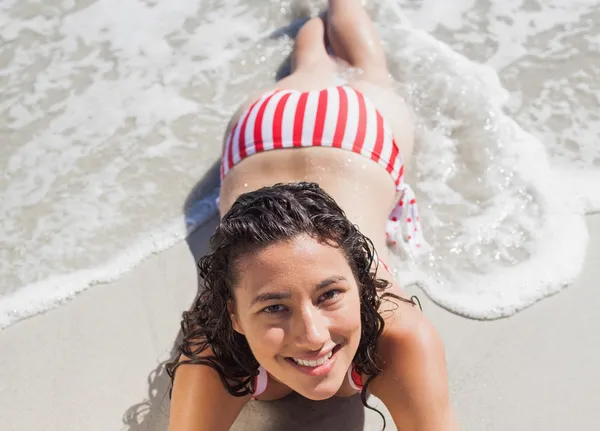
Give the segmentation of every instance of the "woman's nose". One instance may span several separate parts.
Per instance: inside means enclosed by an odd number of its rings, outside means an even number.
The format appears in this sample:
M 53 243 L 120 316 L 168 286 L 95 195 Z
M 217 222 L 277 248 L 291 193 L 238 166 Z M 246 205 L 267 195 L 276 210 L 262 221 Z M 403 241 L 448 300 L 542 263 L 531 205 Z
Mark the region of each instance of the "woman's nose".
M 303 309 L 301 313 L 297 313 L 294 324 L 294 331 L 295 341 L 298 346 L 310 350 L 319 350 L 329 340 L 329 330 L 327 320 L 318 309 L 312 306 L 308 306 Z

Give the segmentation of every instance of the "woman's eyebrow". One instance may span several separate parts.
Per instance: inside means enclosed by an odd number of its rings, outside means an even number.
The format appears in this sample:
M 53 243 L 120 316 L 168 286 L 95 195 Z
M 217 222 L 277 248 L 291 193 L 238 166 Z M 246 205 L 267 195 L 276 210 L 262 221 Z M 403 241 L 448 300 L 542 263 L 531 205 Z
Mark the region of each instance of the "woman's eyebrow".
M 322 281 L 317 284 L 316 289 L 317 291 L 327 287 L 338 282 L 343 281 L 347 281 L 347 279 L 343 276 L 332 276 Z
M 289 299 L 293 295 L 289 292 L 266 292 L 256 296 L 252 301 L 250 306 L 253 306 L 260 302 L 265 302 L 274 300 L 278 300 Z M 343 276 L 333 276 L 323 280 L 316 285 L 316 292 L 338 282 L 348 280 Z
M 290 292 L 267 292 L 258 295 L 253 299 L 251 303 L 251 307 L 260 302 L 265 302 L 273 300 L 278 300 L 287 299 L 292 296 Z

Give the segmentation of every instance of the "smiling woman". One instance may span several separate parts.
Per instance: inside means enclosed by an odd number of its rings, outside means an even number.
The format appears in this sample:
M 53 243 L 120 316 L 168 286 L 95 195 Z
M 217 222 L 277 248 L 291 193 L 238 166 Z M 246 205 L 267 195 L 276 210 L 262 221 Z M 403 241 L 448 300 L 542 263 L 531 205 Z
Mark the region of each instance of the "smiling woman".
M 325 232 L 303 233 L 269 246 L 262 251 L 242 259 L 238 264 L 238 271 L 245 275 L 236 288 L 235 302 L 233 315 L 234 329 L 247 338 L 249 345 L 256 346 L 253 353 L 258 362 L 275 378 L 281 382 L 291 382 L 290 388 L 310 399 L 327 399 L 337 393 L 347 371 L 351 365 L 361 337 L 361 326 L 359 289 L 346 255 L 352 253 L 339 247 L 336 243 L 330 245 L 326 243 L 330 238 L 322 238 Z M 253 301 L 264 296 L 268 301 L 252 305 Z M 304 374 L 318 379 L 302 378 L 298 371 Z M 335 354 L 327 358 L 335 349 Z
M 248 399 L 270 400 L 280 398 L 294 391 L 312 400 L 322 400 L 335 396 L 348 396 L 359 392 L 366 407 L 368 391 L 385 401 L 397 422 L 395 412 L 402 412 L 402 421 L 408 422 L 400 401 L 403 396 L 423 398 L 423 403 L 438 402 L 432 406 L 437 411 L 425 423 L 446 422 L 444 429 L 452 429 L 445 379 L 445 367 L 439 343 L 410 300 L 403 298 L 400 291 L 388 281 L 377 277 L 379 262 L 372 242 L 361 233 L 331 197 L 315 183 L 278 184 L 241 195 L 225 215 L 211 240 L 212 252 L 201 259 L 199 265 L 205 287 L 191 310 L 184 313 L 181 355 L 167 367 L 174 380 L 171 422 L 171 429 L 227 429 Z M 416 414 L 423 414 L 411 398 L 410 404 Z M 411 304 L 402 309 L 402 321 L 397 311 L 402 304 Z M 389 377 L 388 381 L 377 380 L 385 371 Z M 393 378 L 399 373 L 408 373 L 402 378 Z M 393 312 L 385 319 L 386 310 Z M 396 358 L 401 366 L 391 363 Z M 411 391 L 403 394 L 400 387 Z
M 252 395 L 256 398 L 265 393 L 268 385 L 248 378 L 261 375 L 259 364 L 276 381 L 310 399 L 319 400 L 348 392 L 349 386 L 343 382 L 351 365 L 358 375 L 375 376 L 379 369 L 373 359 L 377 339 L 383 326 L 383 319 L 377 311 L 383 298 L 398 296 L 384 291 L 389 282 L 375 278 L 376 261 L 372 244 L 346 217 L 335 201 L 314 183 L 293 183 L 263 188 L 241 196 L 223 218 L 210 244 L 214 252 L 202 258 L 199 264 L 205 287 L 192 310 L 184 315 L 184 339 L 180 350 L 187 360 L 174 363 L 170 372 L 185 363 L 207 364 L 220 372 L 230 394 L 236 396 Z M 210 348 L 212 355 L 204 355 Z
M 179 356 L 166 367 L 173 380 L 170 431 L 228 430 L 247 401 L 278 399 L 294 391 L 313 401 L 359 393 L 366 407 L 368 392 L 383 400 L 399 430 L 452 430 L 456 427 L 449 401 L 444 349 L 436 331 L 396 283 L 383 261 L 387 255 L 386 243 L 402 243 L 406 250 L 415 251 L 424 246 L 415 199 L 403 180 L 404 166 L 412 151 L 412 127 L 405 106 L 390 86 L 382 46 L 359 0 L 330 0 L 326 23 L 320 17 L 309 20 L 297 34 L 293 73 L 269 90 L 244 104 L 231 120 L 224 143 L 220 203 L 222 219 L 210 242 L 211 252 L 198 262 L 204 287 L 192 308 L 184 314 Z M 346 87 L 332 87 L 340 60 L 365 71 Z M 329 57 L 325 37 L 338 57 Z

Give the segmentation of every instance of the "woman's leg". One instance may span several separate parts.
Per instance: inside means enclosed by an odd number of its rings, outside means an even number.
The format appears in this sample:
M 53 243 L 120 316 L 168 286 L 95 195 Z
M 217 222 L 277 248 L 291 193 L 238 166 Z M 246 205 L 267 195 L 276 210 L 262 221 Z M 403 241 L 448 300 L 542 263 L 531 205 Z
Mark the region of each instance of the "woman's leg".
M 319 90 L 331 86 L 335 81 L 337 70 L 336 62 L 331 58 L 327 52 L 325 44 L 325 25 L 321 18 L 317 17 L 309 20 L 303 25 L 297 34 L 292 59 L 292 73 L 279 81 L 272 88 L 277 89 L 291 89 L 301 91 Z M 250 95 L 231 118 L 224 136 L 228 135 L 232 127 L 239 119 L 242 113 L 251 106 L 254 101 L 271 89 L 269 88 Z
M 369 16 L 362 6 L 360 0 L 329 0 L 329 9 L 327 15 L 327 37 L 335 55 L 345 61 L 351 66 L 362 70 L 363 74 L 349 84 L 370 99 L 388 122 L 392 129 L 403 160 L 407 164 L 412 154 L 414 136 L 412 116 L 403 98 L 396 94 L 393 90 L 393 81 L 390 77 L 383 47 L 374 25 Z
M 360 0 L 329 0 L 329 10 L 327 16 L 327 32 L 328 40 L 336 56 L 343 59 L 352 66 L 364 71 L 364 78 L 382 85 L 387 84 L 389 80 L 384 50 L 381 41 L 369 16 L 362 6 Z
M 301 28 L 297 35 L 292 60 L 292 73 L 278 82 L 275 87 L 285 89 L 294 89 L 300 91 L 307 91 L 323 89 L 332 85 L 336 74 L 336 63 L 327 52 L 325 44 L 325 26 L 322 18 L 316 17 L 307 21 Z

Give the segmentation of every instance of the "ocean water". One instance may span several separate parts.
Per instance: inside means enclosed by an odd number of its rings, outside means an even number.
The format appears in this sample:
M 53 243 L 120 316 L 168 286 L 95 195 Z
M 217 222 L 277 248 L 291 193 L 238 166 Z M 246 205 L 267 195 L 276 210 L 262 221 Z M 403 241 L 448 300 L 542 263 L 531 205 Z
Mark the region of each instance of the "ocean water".
M 298 18 L 319 11 L 324 1 L 246 0 L 179 0 L 173 3 L 150 0 L 5 0 L 0 3 L 0 283 L 0 328 L 64 302 L 89 287 L 116 279 L 148 256 L 175 244 L 216 212 L 214 201 L 219 189 L 209 190 L 185 219 L 183 207 L 195 185 L 219 158 L 222 136 L 229 117 L 246 94 L 269 86 L 292 49 L 293 41 L 282 29 Z M 399 0 L 366 1 L 366 6 L 380 31 L 398 89 L 411 104 L 418 125 L 415 164 L 409 179 L 419 198 L 422 222 L 432 251 L 412 258 L 398 249 L 393 264 L 401 283 L 418 283 L 434 301 L 457 313 L 482 320 L 508 316 L 565 287 L 580 273 L 587 242 L 584 214 L 600 210 L 600 113 L 600 6 L 593 0 Z

